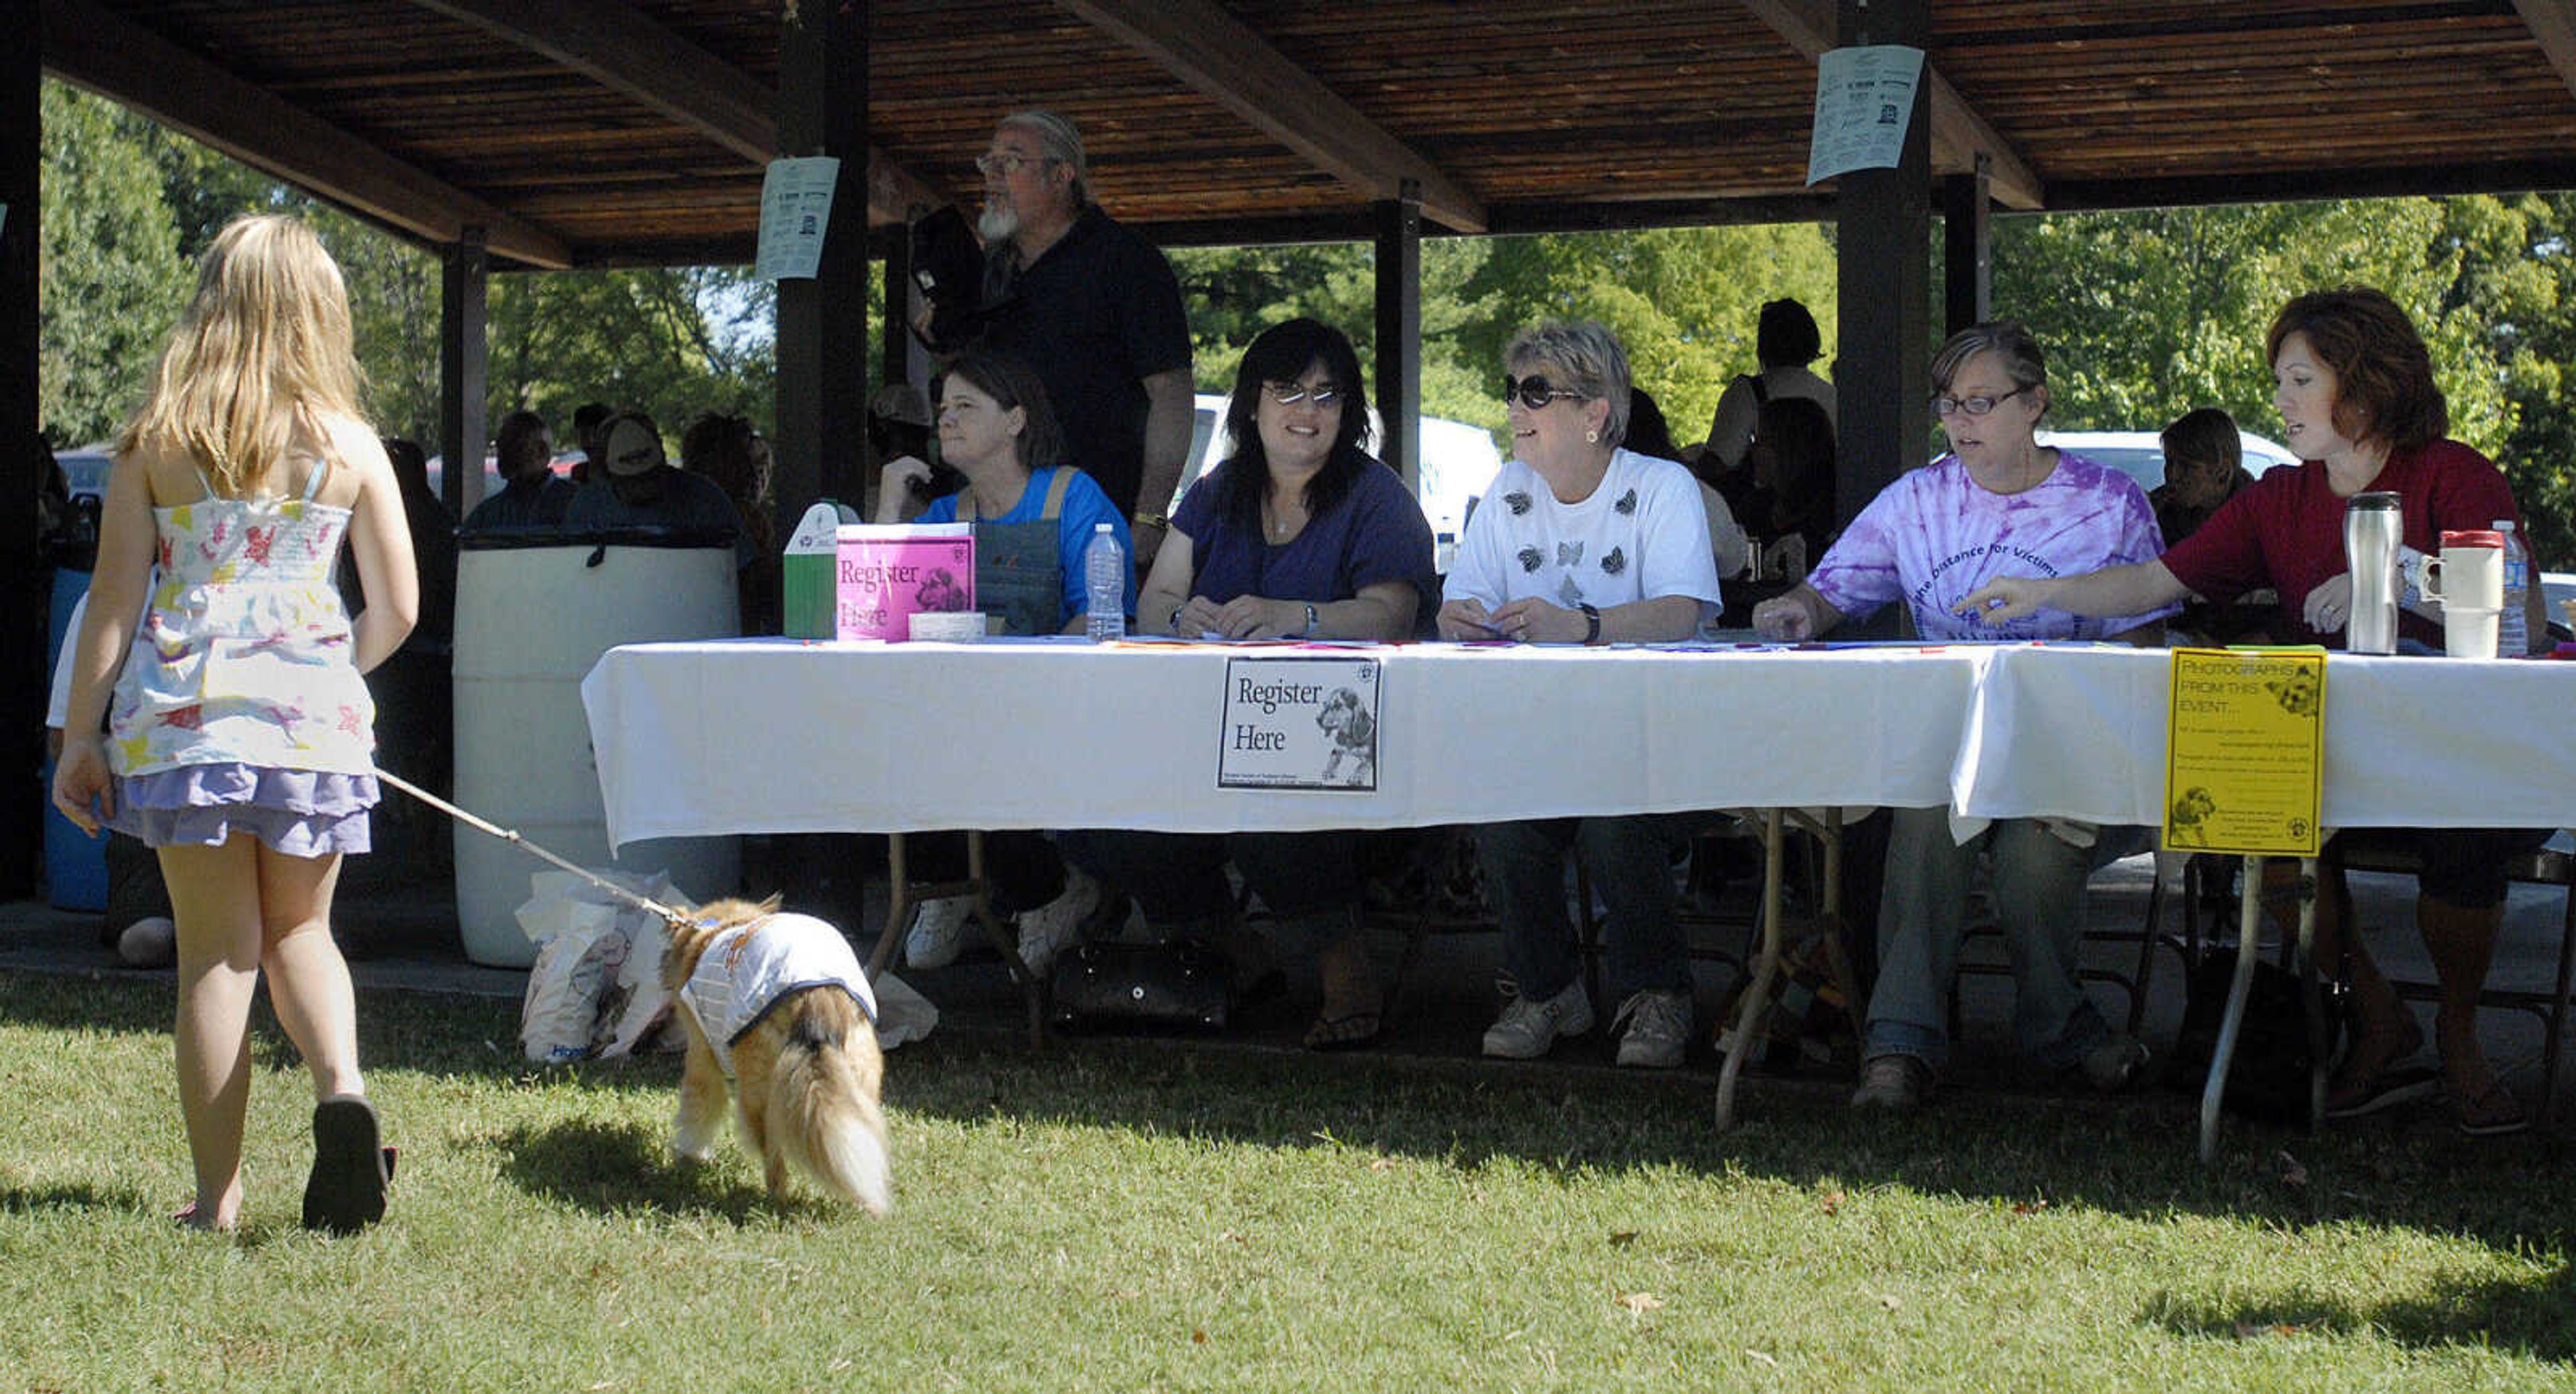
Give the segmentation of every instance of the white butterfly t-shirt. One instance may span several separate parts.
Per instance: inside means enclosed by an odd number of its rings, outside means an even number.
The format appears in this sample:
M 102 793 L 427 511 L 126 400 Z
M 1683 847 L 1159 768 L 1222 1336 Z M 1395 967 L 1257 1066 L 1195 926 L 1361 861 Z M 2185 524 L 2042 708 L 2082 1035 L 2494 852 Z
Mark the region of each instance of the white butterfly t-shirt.
M 1559 503 L 1536 471 L 1516 460 L 1505 463 L 1475 508 L 1444 586 L 1445 600 L 1476 599 L 1489 611 L 1510 601 L 1534 596 L 1569 609 L 1586 603 L 1602 610 L 1646 599 L 1685 594 L 1701 602 L 1701 623 L 1715 613 L 1720 600 L 1719 579 L 1697 481 L 1683 465 L 1621 449 L 1615 451 L 1602 482 L 1586 499 Z

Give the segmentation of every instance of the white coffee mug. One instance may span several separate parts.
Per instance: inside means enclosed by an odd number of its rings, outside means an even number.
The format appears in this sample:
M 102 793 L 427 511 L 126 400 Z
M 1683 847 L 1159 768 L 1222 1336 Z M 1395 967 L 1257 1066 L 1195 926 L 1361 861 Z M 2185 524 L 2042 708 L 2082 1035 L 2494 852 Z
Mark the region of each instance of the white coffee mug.
M 2500 610 L 2503 603 L 2503 544 L 2501 534 L 2491 531 L 2444 531 L 2440 553 L 2424 562 L 2420 584 L 2424 596 L 2443 605 L 2447 622 L 2450 613 L 2465 610 Z
M 2445 652 L 2447 656 L 2492 659 L 2498 656 L 2500 608 L 2444 607 Z

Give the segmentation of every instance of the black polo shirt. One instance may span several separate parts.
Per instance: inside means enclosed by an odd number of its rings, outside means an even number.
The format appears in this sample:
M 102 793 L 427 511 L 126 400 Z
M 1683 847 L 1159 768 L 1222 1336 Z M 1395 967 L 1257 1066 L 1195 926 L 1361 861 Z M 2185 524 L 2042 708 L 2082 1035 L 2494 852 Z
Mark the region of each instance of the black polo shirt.
M 1094 478 L 1123 514 L 1137 512 L 1148 401 L 1141 379 L 1190 365 L 1191 345 L 1177 280 L 1160 251 L 1092 206 L 1085 209 L 1067 232 L 1018 274 L 1010 300 L 993 312 L 981 337 L 982 346 L 1017 357 L 1039 376 L 1067 439 L 1071 463 Z M 1144 502 L 1150 511 L 1163 512 L 1167 498 Z

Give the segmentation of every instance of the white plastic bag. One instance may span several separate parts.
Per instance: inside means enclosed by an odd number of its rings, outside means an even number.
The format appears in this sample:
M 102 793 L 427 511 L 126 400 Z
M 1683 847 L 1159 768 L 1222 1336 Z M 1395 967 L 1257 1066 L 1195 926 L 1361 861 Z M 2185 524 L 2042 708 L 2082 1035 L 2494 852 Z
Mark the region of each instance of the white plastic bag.
M 878 1039 L 881 1049 L 890 1049 L 927 1036 L 940 1019 L 937 1007 L 889 971 L 878 975 L 870 984 L 878 1006 Z
M 531 874 L 531 898 L 515 912 L 523 931 L 539 946 L 523 1006 L 521 1042 L 527 1059 L 541 1063 L 567 1063 L 601 1053 L 626 1053 L 642 1037 L 655 1009 L 664 928 L 658 917 L 567 871 L 542 871 Z M 672 895 L 668 875 L 598 871 L 596 876 L 665 905 Z M 629 1012 L 639 996 L 644 998 L 641 1016 Z M 651 989 L 638 992 L 638 979 Z
M 522 1051 L 530 1061 L 547 1064 L 568 1063 L 590 1056 L 599 1020 L 602 995 L 627 957 L 627 938 L 604 922 L 568 929 L 543 942 L 531 968 L 521 1027 Z

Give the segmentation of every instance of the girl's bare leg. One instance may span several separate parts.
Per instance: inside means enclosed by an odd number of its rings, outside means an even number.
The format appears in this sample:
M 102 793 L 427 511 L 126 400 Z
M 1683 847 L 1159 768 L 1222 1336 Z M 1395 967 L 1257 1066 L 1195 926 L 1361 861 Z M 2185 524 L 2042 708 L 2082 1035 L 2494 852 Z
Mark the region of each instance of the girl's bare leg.
M 191 1223 L 202 1229 L 229 1230 L 238 1224 L 242 1203 L 240 1166 L 249 1082 L 248 1019 L 262 953 L 262 910 L 254 838 L 239 834 L 220 847 L 176 846 L 158 849 L 174 909 L 178 998 L 175 1031 L 177 1082 L 197 1184 Z
M 263 935 L 262 961 L 267 970 L 271 1001 L 283 1029 L 301 1053 L 314 1081 L 316 1099 L 365 1093 L 358 1061 L 354 993 L 346 962 L 331 933 L 330 913 L 341 857 L 297 858 L 256 846 Z

